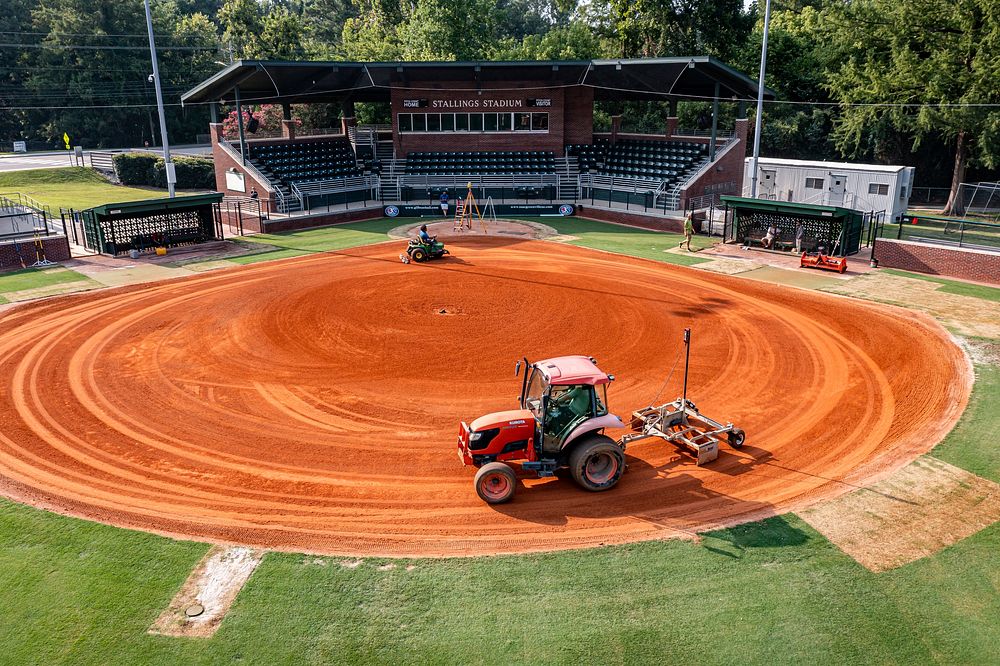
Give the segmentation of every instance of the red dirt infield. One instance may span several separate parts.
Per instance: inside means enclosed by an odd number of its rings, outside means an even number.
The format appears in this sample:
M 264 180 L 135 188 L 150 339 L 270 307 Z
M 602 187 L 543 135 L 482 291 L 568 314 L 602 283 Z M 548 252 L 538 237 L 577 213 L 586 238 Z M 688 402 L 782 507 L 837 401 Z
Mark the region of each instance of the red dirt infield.
M 448 243 L 455 256 L 430 264 L 401 264 L 401 241 L 244 267 L 173 281 L 36 302 L 0 315 L 0 491 L 16 500 L 112 524 L 193 538 L 330 554 L 385 556 L 457 556 L 562 549 L 676 536 L 790 510 L 847 491 L 898 468 L 939 441 L 962 413 L 972 384 L 965 356 L 938 324 L 913 312 L 542 241 L 467 238 Z M 672 365 L 684 326 L 694 328 L 690 396 L 704 413 L 745 428 L 748 444 L 738 452 L 723 446 L 718 460 L 702 468 L 669 444 L 650 439 L 628 448 L 629 470 L 614 491 L 590 495 L 566 479 L 524 479 L 513 503 L 492 509 L 476 498 L 472 469 L 461 467 L 454 450 L 459 421 L 514 406 L 520 383 L 512 374 L 516 358 L 589 354 L 618 379 L 609 388 L 611 410 L 623 417 L 652 400 Z M 661 396 L 664 402 L 680 393 L 679 370 Z

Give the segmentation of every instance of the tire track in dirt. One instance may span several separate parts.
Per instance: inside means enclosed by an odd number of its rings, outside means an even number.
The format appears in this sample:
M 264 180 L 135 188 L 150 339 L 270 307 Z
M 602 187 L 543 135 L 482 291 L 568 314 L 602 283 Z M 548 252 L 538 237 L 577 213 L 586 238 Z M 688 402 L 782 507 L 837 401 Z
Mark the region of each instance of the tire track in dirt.
M 401 265 L 395 243 L 263 264 L 140 287 L 76 295 L 6 310 L 0 320 L 0 490 L 15 499 L 112 524 L 177 535 L 263 547 L 351 555 L 463 555 L 559 549 L 673 536 L 795 509 L 884 476 L 933 446 L 961 414 L 971 385 L 964 356 L 937 324 L 911 312 L 552 243 L 493 238 L 455 240 L 453 258 L 427 265 Z M 630 471 L 611 493 L 586 494 L 567 480 L 525 478 L 515 502 L 495 510 L 480 503 L 453 450 L 459 421 L 513 406 L 519 385 L 512 372 L 514 360 L 584 352 L 620 378 L 610 387 L 611 408 L 622 417 L 650 402 L 671 367 L 684 326 L 694 327 L 690 395 L 707 414 L 734 421 L 747 431 L 747 445 L 701 469 L 670 445 L 646 440 L 628 448 Z M 679 371 L 660 400 L 679 394 Z

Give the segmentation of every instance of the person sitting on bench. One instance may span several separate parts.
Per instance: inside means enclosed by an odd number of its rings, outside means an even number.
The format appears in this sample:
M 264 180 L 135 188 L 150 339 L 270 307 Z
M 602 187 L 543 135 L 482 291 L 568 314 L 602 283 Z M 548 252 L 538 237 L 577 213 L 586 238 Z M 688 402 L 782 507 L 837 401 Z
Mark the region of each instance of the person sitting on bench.
M 774 242 L 779 235 L 779 231 L 775 223 L 772 222 L 767 229 L 766 233 L 761 242 L 764 248 L 772 249 Z

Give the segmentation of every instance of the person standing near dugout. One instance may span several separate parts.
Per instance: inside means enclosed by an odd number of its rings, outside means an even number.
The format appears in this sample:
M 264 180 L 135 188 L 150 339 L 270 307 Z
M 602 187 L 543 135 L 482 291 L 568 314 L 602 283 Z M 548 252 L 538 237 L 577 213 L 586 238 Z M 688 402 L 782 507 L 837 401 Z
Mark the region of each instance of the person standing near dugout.
M 449 196 L 447 191 L 443 191 L 439 197 L 439 203 L 443 216 L 447 217 L 449 210 Z
M 693 218 L 693 212 L 687 215 L 684 222 L 683 232 L 684 234 L 684 240 L 681 244 L 682 246 L 686 246 L 687 251 L 691 251 L 691 241 L 694 233 Z

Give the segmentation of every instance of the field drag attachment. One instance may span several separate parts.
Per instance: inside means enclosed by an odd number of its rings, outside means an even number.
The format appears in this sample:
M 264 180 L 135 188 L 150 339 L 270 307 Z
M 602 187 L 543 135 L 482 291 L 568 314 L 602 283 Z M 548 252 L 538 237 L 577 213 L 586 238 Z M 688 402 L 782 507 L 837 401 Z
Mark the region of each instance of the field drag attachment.
M 718 444 L 724 436 L 731 447 L 738 449 L 742 447 L 745 437 L 744 431 L 729 423 L 722 423 L 700 413 L 695 404 L 686 398 L 687 390 L 691 335 L 689 328 L 684 330 L 684 343 L 686 350 L 683 395 L 672 402 L 657 406 L 650 406 L 634 411 L 629 425 L 635 432 L 622 437 L 618 442 L 623 448 L 629 443 L 653 437 L 661 438 L 678 446 L 693 454 L 699 466 L 718 459 Z

